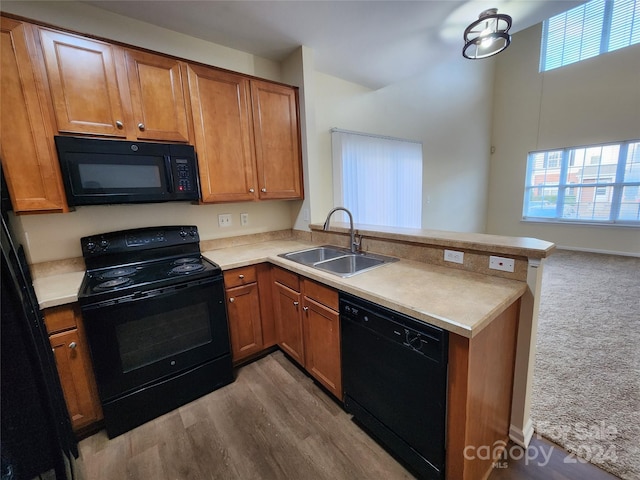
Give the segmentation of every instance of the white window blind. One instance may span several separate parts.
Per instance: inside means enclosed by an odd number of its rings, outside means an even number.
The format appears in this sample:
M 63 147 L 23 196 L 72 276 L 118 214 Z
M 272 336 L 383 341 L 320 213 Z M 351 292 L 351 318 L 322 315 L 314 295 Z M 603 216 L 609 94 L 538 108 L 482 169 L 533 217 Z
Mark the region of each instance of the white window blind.
M 593 0 L 546 20 L 543 25 L 540 66 L 540 71 L 547 71 L 634 44 L 640 43 L 640 0 Z
M 344 206 L 352 212 L 355 222 L 372 225 L 414 228 L 421 228 L 422 204 L 422 144 L 418 142 L 333 129 L 332 138 L 334 185 L 334 202 L 336 206 Z

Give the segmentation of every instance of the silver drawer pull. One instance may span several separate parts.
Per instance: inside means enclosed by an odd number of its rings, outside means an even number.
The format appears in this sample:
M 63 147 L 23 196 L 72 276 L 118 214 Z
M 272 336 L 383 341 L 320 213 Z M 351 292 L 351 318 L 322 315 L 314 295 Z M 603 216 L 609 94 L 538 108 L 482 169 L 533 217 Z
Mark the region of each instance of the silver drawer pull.
M 119 120 L 115 122 L 115 123 L 117 127 L 117 128 L 122 129 L 123 127 L 123 122 Z
M 242 280 L 243 278 L 244 280 L 244 276 L 243 274 L 239 274 L 238 277 L 238 278 Z
M 234 299 L 236 298 L 232 297 L 230 299 L 229 297 L 229 302 L 232 303 L 236 300 Z
M 145 130 L 145 126 L 144 123 L 139 123 L 138 126 L 139 130 L 143 131 Z
M 255 191 L 255 189 L 254 188 L 250 188 L 249 191 L 250 193 L 254 193 Z
M 72 342 L 69 344 L 69 348 L 71 349 L 75 349 L 77 347 L 77 343 L 76 342 Z
M 299 302 L 298 301 L 294 301 L 293 304 L 293 305 L 297 307 L 299 304 Z
M 261 192 L 266 193 L 267 191 L 267 189 L 266 188 L 262 188 L 261 191 Z

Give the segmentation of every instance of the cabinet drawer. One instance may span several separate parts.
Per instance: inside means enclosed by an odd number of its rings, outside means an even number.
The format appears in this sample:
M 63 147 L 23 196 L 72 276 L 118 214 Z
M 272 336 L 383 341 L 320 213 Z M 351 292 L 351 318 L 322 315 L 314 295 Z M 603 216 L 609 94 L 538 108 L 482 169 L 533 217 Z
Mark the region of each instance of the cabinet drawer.
M 224 272 L 224 280 L 225 288 L 230 288 L 244 285 L 256 282 L 257 278 L 256 270 L 255 266 L 248 266 L 244 267 L 238 268 Z
M 273 271 L 273 280 L 297 292 L 300 292 L 299 278 L 297 274 L 280 268 L 276 266 Z
M 76 308 L 70 308 L 67 304 L 59 307 L 54 307 L 48 308 L 43 311 L 47 332 L 50 334 L 78 327 L 77 326 L 76 315 Z
M 305 296 L 311 299 L 336 311 L 338 311 L 338 292 L 334 289 L 305 278 L 303 280 L 303 291 Z

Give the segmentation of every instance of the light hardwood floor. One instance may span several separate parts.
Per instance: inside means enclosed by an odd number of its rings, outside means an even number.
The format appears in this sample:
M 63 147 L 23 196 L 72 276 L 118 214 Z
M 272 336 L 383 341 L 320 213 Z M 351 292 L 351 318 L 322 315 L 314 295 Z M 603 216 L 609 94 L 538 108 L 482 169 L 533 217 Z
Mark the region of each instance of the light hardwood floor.
M 237 378 L 235 382 L 109 441 L 104 430 L 81 441 L 79 446 L 81 455 L 78 464 L 83 480 L 116 480 L 251 479 L 329 479 L 333 480 L 378 479 L 382 480 L 409 479 L 414 477 L 350 420 L 350 416 L 333 400 L 280 352 L 275 352 L 237 370 Z M 612 478 L 591 465 L 581 469 L 556 470 L 563 457 L 559 449 L 555 467 L 533 470 L 521 460 L 510 459 L 492 473 L 490 480 L 551 478 L 584 480 Z

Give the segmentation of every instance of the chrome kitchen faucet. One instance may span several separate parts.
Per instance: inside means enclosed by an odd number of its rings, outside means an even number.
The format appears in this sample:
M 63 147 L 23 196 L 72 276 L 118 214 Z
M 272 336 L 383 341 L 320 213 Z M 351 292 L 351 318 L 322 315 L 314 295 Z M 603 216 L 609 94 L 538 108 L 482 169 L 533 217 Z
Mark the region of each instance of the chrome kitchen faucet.
M 327 231 L 329 227 L 330 223 L 330 218 L 334 212 L 341 210 L 347 213 L 349 217 L 350 225 L 350 242 L 351 240 L 350 249 L 351 253 L 356 254 L 360 245 L 359 241 L 356 241 L 355 236 L 353 217 L 351 212 L 347 208 L 343 207 L 336 207 L 331 210 L 328 214 L 323 227 L 323 231 Z

